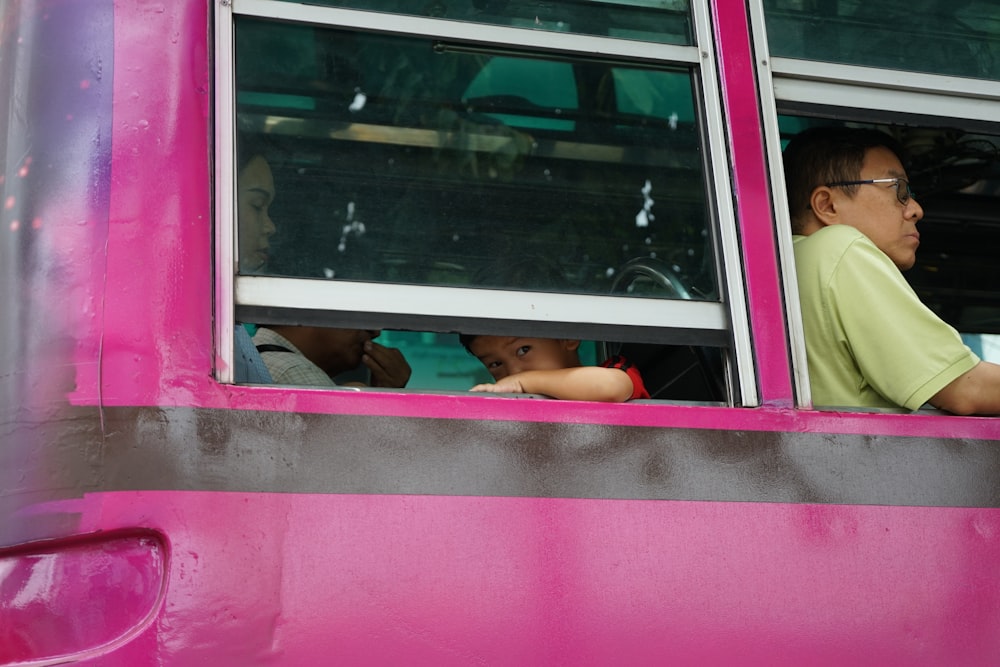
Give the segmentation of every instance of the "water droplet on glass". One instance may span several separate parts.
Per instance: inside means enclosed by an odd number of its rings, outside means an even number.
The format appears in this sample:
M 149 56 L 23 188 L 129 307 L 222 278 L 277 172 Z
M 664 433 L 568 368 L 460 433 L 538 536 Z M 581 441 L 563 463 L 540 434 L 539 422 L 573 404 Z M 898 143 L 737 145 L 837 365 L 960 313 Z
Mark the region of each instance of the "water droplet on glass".
M 367 99 L 366 95 L 357 88 L 355 95 L 349 107 L 349 110 L 354 113 L 361 111 L 365 106 Z

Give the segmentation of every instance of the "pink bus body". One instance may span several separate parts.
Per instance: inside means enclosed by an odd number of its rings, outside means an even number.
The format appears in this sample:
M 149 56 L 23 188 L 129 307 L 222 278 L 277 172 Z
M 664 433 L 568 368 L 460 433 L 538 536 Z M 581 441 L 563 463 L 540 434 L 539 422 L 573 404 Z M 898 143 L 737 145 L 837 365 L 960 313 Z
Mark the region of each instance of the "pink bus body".
M 742 2 L 712 2 L 761 405 L 752 408 L 648 403 L 609 405 L 395 391 L 353 392 L 228 385 L 215 380 L 213 241 L 213 58 L 210 2 L 0 1 L 2 89 L 9 93 L 0 250 L 4 315 L 0 338 L 0 665 L 605 664 L 996 664 L 1000 659 L 1000 420 L 927 414 L 836 413 L 795 407 L 785 312 L 747 15 Z

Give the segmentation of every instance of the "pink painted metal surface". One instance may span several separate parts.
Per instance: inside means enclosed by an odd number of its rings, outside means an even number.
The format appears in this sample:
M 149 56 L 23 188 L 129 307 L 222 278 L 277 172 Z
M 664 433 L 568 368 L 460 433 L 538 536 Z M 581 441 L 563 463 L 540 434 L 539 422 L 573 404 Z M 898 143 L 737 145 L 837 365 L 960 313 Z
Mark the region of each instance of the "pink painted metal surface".
M 795 404 L 791 381 L 792 373 L 786 344 L 787 336 L 777 251 L 773 227 L 774 218 L 769 198 L 770 190 L 764 151 L 760 106 L 756 86 L 755 68 L 746 9 L 743 3 L 730 0 L 713 0 L 711 4 L 717 42 L 716 49 L 731 151 L 731 164 L 742 245 L 745 277 L 761 398 L 763 405 L 790 407 Z
M 826 448 L 846 448 L 835 433 L 948 439 L 956 459 L 971 447 L 960 440 L 1000 438 L 998 420 L 925 415 L 843 414 L 793 410 L 760 133 L 751 79 L 744 6 L 716 2 L 740 218 L 743 225 L 753 324 L 766 406 L 757 410 L 644 404 L 614 406 L 486 397 L 221 386 L 212 379 L 210 7 L 209 3 L 118 3 L 114 5 L 113 62 L 107 60 L 74 83 L 88 100 L 113 95 L 110 155 L 110 173 L 90 173 L 87 160 L 66 165 L 65 192 L 94 197 L 53 197 L 39 218 L 40 267 L 25 270 L 28 302 L 38 305 L 5 378 L 19 402 L 3 423 L 18 435 L 3 446 L 2 499 L 20 507 L 0 528 L 3 545 L 38 529 L 53 537 L 136 529 L 163 535 L 163 605 L 149 599 L 153 578 L 121 592 L 118 623 L 92 622 L 88 664 L 613 664 L 775 664 L 996 664 L 1000 655 L 1000 591 L 994 574 L 1000 564 L 1000 510 L 985 508 L 518 497 L 258 492 L 178 491 L 93 492 L 103 486 L 162 478 L 165 484 L 224 484 L 236 464 L 255 456 L 245 475 L 260 486 L 298 450 L 274 442 L 296 443 L 304 427 L 302 413 L 370 417 L 401 443 L 413 437 L 389 418 L 480 420 L 516 424 L 597 424 L 590 438 L 607 446 L 606 425 L 660 429 L 662 450 L 686 448 L 695 438 L 676 429 L 824 434 Z M 235 426 L 198 412 L 187 426 L 154 409 L 139 415 L 134 440 L 116 439 L 104 417 L 110 406 L 188 406 L 251 414 Z M 726 467 L 764 487 L 779 478 L 773 469 L 719 456 L 696 466 L 679 457 L 674 475 L 685 480 Z M 516 459 L 499 447 L 476 474 L 505 474 L 547 462 L 535 451 Z M 87 593 L 84 577 L 46 590 L 77 607 Z M 121 552 L 83 558 L 77 565 L 123 573 Z M 80 649 L 55 632 L 41 632 L 42 650 L 54 655 Z M 103 136 L 82 138 L 78 153 L 99 162 Z M 152 469 L 113 470 L 133 452 Z M 26 608 L 38 628 L 58 606 Z M 635 485 L 646 489 L 657 472 L 642 464 Z M 395 479 L 417 466 L 403 450 Z M 6 570 L 34 567 L 7 553 Z M 77 463 L 71 485 L 58 473 Z M 831 465 L 831 487 L 844 471 Z M 115 627 L 131 640 L 117 646 Z M 7 652 L 11 660 L 42 655 Z M 62 437 L 49 444 L 47 427 Z M 208 475 L 194 467 L 214 462 Z M 329 448 L 344 444 L 332 432 Z M 52 457 L 52 473 L 39 462 Z
M 166 551 L 160 536 L 150 531 L 131 531 L 43 542 L 0 553 L 0 664 L 44 661 L 59 656 L 87 657 L 105 654 L 128 642 L 149 626 L 159 609 L 166 586 Z
M 558 499 L 407 496 L 330 496 L 162 492 L 90 495 L 43 509 L 81 513 L 83 530 L 113 529 L 142 523 L 167 532 L 176 546 L 169 566 L 167 604 L 137 641 L 95 658 L 92 664 L 370 664 L 453 665 L 740 664 L 812 664 L 991 665 L 1000 657 L 1000 584 L 994 574 L 1000 561 L 1000 510 Z
M 106 264 L 105 272 L 96 272 L 88 290 L 99 311 L 78 324 L 77 388 L 71 399 L 80 402 L 166 404 L 218 400 L 219 391 L 210 381 L 212 352 L 211 323 L 211 219 L 211 98 L 209 49 L 211 3 L 172 2 L 164 3 L 116 3 L 114 28 L 113 123 L 110 214 L 106 240 L 94 249 Z

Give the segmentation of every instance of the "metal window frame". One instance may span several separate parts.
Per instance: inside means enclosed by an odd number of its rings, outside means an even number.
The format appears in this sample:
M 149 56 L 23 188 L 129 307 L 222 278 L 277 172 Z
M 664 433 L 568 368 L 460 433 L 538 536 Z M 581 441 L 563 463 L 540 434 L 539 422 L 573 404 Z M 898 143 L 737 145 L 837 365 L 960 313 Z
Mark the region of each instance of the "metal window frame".
M 597 334 L 627 331 L 637 340 L 686 341 L 732 347 L 741 405 L 756 405 L 758 400 L 728 165 L 717 72 L 711 53 L 711 24 L 706 1 L 692 1 L 693 22 L 698 46 L 683 46 L 497 26 L 262 0 L 219 0 L 216 6 L 216 333 L 218 337 L 217 377 L 220 382 L 232 382 L 233 323 L 237 314 L 252 315 L 280 312 L 301 323 L 323 323 L 323 311 L 344 314 L 357 326 L 364 322 L 422 321 L 430 327 L 454 329 L 486 322 L 509 326 L 527 322 L 538 325 L 541 333 L 566 329 Z M 493 290 L 483 290 L 455 287 L 315 281 L 309 279 L 237 276 L 235 189 L 235 130 L 234 18 L 237 14 L 392 34 L 413 35 L 586 58 L 598 57 L 647 65 L 659 63 L 697 68 L 705 152 L 706 193 L 714 228 L 721 302 L 705 302 Z M 340 326 L 349 325 L 338 316 Z

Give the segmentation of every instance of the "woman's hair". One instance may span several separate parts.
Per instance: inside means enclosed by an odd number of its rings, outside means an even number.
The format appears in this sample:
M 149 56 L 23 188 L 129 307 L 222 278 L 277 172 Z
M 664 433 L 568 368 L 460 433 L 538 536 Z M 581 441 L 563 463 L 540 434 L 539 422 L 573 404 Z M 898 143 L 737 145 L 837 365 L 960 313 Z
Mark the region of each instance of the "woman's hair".
M 267 159 L 270 147 L 267 141 L 258 134 L 244 131 L 239 131 L 237 135 L 236 150 L 237 174 L 243 171 L 243 170 L 255 156 L 261 156 Z

